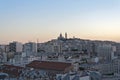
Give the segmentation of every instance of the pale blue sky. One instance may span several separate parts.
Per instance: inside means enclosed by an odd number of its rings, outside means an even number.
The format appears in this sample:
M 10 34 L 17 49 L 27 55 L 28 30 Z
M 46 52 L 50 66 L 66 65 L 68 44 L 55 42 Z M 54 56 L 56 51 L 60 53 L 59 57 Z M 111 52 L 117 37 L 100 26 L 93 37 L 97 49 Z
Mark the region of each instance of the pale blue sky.
M 58 33 L 63 33 L 67 32 L 69 37 L 75 36 L 79 38 L 89 39 L 106 40 L 120 41 L 120 0 L 0 0 L 0 43 L 7 43 L 10 41 L 19 41 L 25 43 L 23 42 L 31 41 L 35 41 L 38 37 L 40 42 L 42 42 L 47 41 L 53 38 L 55 38 L 60 34 Z

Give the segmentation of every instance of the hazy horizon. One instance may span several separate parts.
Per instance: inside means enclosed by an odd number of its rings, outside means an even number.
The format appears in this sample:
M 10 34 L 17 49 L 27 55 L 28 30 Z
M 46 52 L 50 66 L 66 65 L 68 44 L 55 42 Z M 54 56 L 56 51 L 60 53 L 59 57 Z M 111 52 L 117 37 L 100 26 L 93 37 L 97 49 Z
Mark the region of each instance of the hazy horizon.
M 0 43 L 2 45 L 6 45 L 12 42 L 19 42 L 23 44 L 30 42 L 40 43 L 44 43 L 52 40 L 58 39 L 59 34 L 57 37 L 48 39 L 43 41 L 40 41 L 38 37 L 36 40 L 28 40 L 24 42 L 15 40 L 8 41 L 6 42 Z M 93 41 L 110 41 L 118 43 L 120 43 L 119 41 L 108 40 L 104 39 L 103 40 L 99 39 L 93 39 L 85 38 L 81 38 L 73 36 L 74 37 L 68 37 L 68 39 L 74 38 L 73 39 L 75 38 L 76 39 L 88 40 Z M 63 36 L 64 38 L 64 35 Z
M 38 38 L 40 42 L 44 42 L 58 37 L 60 33 L 64 33 L 67 32 L 69 38 L 74 36 L 77 38 L 95 40 L 106 40 L 120 42 L 120 15 L 120 0 L 0 0 L 0 9 L 1 7 L 0 14 L 0 44 L 5 44 L 12 41 L 18 41 L 24 43 L 24 42 L 33 41 L 35 42 Z

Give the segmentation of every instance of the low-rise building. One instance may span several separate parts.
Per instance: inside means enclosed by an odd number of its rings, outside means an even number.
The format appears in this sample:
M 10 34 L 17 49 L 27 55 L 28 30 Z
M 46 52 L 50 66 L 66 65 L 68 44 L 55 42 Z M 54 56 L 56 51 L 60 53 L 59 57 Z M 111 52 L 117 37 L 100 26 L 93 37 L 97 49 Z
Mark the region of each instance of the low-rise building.
M 72 64 L 70 63 L 56 62 L 44 61 L 40 61 L 34 60 L 36 61 L 33 61 L 30 63 L 26 65 L 26 67 L 33 70 L 37 70 L 42 72 L 42 73 L 47 75 L 51 77 L 51 78 L 55 78 L 56 74 L 66 73 L 72 70 L 73 68 Z

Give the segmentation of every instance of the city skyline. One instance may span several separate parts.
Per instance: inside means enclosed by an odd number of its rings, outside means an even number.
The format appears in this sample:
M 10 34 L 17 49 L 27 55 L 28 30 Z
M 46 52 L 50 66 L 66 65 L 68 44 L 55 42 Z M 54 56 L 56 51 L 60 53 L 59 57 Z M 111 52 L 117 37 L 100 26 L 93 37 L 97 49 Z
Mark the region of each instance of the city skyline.
M 54 0 L 35 0 L 37 1 L 29 0 L 19 0 L 21 1 L 15 0 L 10 0 L 12 1 L 6 0 L 1 0 L 0 3 L 0 9 L 1 7 L 0 14 L 0 43 L 5 44 L 3 43 L 7 43 L 11 41 L 17 41 L 25 43 L 26 42 L 30 41 L 34 41 L 35 42 L 38 38 L 40 42 L 44 42 L 58 37 L 60 33 L 64 33 L 67 32 L 68 34 L 68 38 L 75 36 L 77 38 L 95 40 L 108 40 L 113 41 L 120 42 L 120 31 L 119 33 L 120 27 L 120 1 L 118 0 L 85 0 L 68 0 L 62 0 L 58 1 Z

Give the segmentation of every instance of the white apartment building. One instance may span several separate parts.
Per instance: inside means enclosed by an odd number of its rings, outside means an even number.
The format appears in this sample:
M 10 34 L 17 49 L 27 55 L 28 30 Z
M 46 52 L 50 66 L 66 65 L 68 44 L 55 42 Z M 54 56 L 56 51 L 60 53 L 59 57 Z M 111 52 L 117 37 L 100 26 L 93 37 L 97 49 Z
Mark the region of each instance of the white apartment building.
M 114 53 L 116 51 L 116 47 L 109 44 L 110 45 L 106 44 L 102 44 L 104 45 L 98 45 L 97 48 L 97 55 L 99 58 L 100 59 L 103 61 L 110 61 L 114 59 L 115 58 Z
M 17 42 L 13 41 L 15 42 L 9 43 L 9 51 L 12 52 L 22 52 L 23 47 L 22 43 L 18 42 Z
M 37 44 L 33 42 L 30 42 L 23 45 L 23 51 L 26 52 L 37 52 Z
M 37 53 L 37 44 L 33 42 L 30 42 L 23 45 L 23 53 L 24 51 L 27 55 L 28 56 L 29 56 L 34 53 Z

